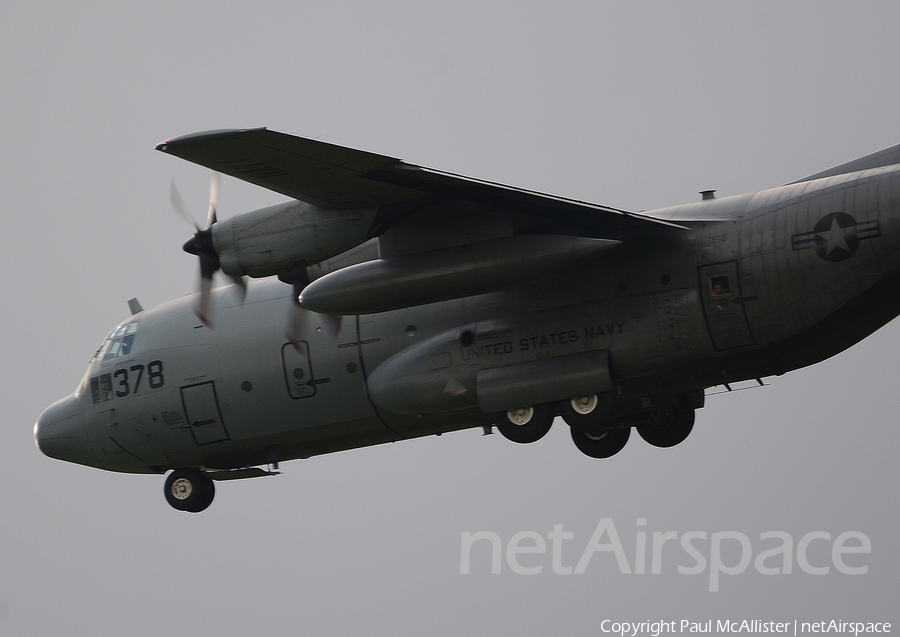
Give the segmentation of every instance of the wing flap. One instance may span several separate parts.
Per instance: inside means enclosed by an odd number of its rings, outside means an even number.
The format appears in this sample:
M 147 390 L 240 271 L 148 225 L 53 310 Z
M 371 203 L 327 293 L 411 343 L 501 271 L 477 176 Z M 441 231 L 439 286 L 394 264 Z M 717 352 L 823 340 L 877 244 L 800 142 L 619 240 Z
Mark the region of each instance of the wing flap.
M 655 230 L 688 229 L 679 224 L 610 207 L 504 185 L 399 162 L 364 175 L 368 178 L 431 194 L 433 201 L 464 201 L 514 214 L 540 218 L 546 222 L 538 232 L 552 231 L 615 239 L 628 238 L 636 233 L 644 233 Z

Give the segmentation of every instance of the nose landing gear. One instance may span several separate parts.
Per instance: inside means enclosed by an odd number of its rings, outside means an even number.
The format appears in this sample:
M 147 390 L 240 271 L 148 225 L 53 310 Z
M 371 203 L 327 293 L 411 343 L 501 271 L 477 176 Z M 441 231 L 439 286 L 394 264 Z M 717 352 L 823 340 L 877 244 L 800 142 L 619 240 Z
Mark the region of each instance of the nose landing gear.
M 168 503 L 177 510 L 194 513 L 198 513 L 208 508 L 214 499 L 215 491 L 215 486 L 212 480 L 201 472 L 194 469 L 176 469 L 170 473 L 165 482 L 164 493 Z

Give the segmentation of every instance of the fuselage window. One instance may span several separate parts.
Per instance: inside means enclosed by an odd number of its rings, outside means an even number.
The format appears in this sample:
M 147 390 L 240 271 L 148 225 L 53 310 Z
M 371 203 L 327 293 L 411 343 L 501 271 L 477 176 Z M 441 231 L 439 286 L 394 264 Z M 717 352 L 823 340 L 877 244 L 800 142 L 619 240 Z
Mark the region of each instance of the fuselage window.
M 111 374 L 104 374 L 98 377 L 92 377 L 90 381 L 91 383 L 92 400 L 94 404 L 108 401 L 113 399 L 113 388 Z
M 710 292 L 711 296 L 722 296 L 730 293 L 729 276 L 718 276 L 710 278 Z

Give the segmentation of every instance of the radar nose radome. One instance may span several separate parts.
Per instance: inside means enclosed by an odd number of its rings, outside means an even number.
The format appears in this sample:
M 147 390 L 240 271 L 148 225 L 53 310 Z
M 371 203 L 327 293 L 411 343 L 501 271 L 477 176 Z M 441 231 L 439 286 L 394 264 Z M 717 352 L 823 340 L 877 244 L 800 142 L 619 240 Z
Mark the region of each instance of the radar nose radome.
M 35 444 L 41 452 L 50 457 L 80 464 L 88 464 L 92 453 L 92 449 L 84 427 L 84 423 L 77 398 L 73 394 L 58 401 L 46 409 L 39 417 L 34 426 Z

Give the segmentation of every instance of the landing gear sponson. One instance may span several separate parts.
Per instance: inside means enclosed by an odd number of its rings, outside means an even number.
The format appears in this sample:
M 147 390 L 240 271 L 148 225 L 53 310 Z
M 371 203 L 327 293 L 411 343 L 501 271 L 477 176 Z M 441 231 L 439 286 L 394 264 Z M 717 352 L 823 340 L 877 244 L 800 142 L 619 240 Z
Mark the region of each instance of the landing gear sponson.
M 662 401 L 662 405 L 653 409 L 627 414 L 619 413 L 617 399 L 613 391 L 589 396 L 581 396 L 551 404 L 529 406 L 495 413 L 495 425 L 504 437 L 518 443 L 532 443 L 543 437 L 549 430 L 556 415 L 560 415 L 570 428 L 573 441 L 579 450 L 592 458 L 608 458 L 622 450 L 629 439 L 632 427 L 636 428 L 640 437 L 653 446 L 665 448 L 675 446 L 687 438 L 693 427 L 696 408 L 703 406 L 703 397 L 685 393 L 679 394 Z

